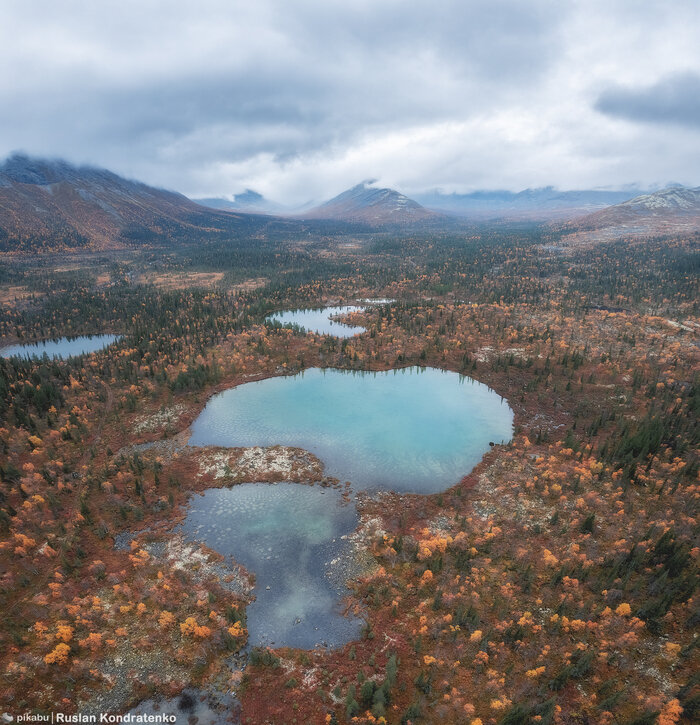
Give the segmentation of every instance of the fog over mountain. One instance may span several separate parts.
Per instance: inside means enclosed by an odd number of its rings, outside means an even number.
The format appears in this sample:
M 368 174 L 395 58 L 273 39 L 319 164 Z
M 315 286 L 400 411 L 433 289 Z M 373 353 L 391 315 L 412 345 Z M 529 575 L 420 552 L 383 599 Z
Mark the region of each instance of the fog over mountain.
M 13 155 L 0 164 L 0 251 L 15 252 L 77 248 L 106 249 L 143 244 L 170 242 L 219 232 L 234 235 L 239 231 L 262 227 L 264 220 L 205 208 L 176 192 L 159 189 L 121 177 L 107 170 L 89 166 L 75 166 L 64 161 L 35 158 L 22 155 Z
M 246 189 L 245 191 L 234 195 L 231 199 L 224 197 L 202 198 L 196 198 L 193 200 L 202 205 L 221 210 L 266 214 L 277 214 L 291 211 L 286 207 L 273 201 L 267 199 L 261 194 L 251 189 Z
M 487 219 L 561 220 L 574 230 L 614 229 L 621 235 L 633 228 L 636 234 L 700 228 L 700 190 L 677 186 L 628 199 L 632 191 L 603 192 L 599 191 L 558 192 L 551 187 L 520 192 L 484 191 L 466 195 L 429 194 L 422 198 L 432 209 L 394 189 L 379 186 L 373 181 L 363 182 L 322 203 L 302 210 L 288 210 L 249 189 L 228 199 L 191 200 L 177 192 L 158 189 L 99 168 L 15 154 L 0 164 L 0 251 L 20 252 L 77 248 L 114 249 L 146 244 L 168 244 L 217 236 L 229 240 L 243 234 L 263 234 L 267 224 L 285 224 L 292 233 L 307 233 L 307 227 L 332 222 L 366 230 L 382 228 L 455 228 Z M 625 201 L 609 205 L 621 198 Z
M 374 181 L 365 181 L 348 189 L 331 199 L 296 207 L 279 204 L 250 189 L 231 197 L 201 198 L 193 199 L 198 203 L 211 208 L 230 211 L 310 218 L 354 219 L 378 223 L 390 223 L 392 218 L 413 221 L 431 218 L 438 214 L 477 220 L 500 219 L 529 219 L 534 220 L 572 219 L 628 200 L 640 195 L 642 190 L 636 187 L 613 190 L 560 190 L 551 186 L 514 192 L 506 190 L 478 190 L 467 194 L 447 193 L 437 190 L 415 194 L 411 199 L 397 190 L 378 188 Z

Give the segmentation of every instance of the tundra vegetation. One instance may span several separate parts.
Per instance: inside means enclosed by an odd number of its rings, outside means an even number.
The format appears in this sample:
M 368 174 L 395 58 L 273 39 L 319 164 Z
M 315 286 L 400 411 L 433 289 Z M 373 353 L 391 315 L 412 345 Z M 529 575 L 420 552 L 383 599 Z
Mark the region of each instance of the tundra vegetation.
M 64 360 L 0 360 L 0 708 L 76 712 L 102 693 L 121 691 L 120 709 L 156 694 L 173 695 L 190 683 L 237 692 L 243 723 L 593 723 L 626 724 L 695 722 L 700 712 L 698 563 L 700 403 L 697 235 L 564 245 L 550 229 L 504 225 L 472 229 L 468 234 L 357 234 L 349 240 L 329 234 L 308 239 L 277 236 L 138 247 L 115 253 L 68 253 L 0 258 L 0 338 L 10 343 L 108 331 L 123 336 L 105 351 Z M 230 655 L 244 650 L 250 583 L 245 571 L 228 571 L 215 552 L 186 545 L 171 534 L 192 492 L 241 480 L 202 464 L 213 451 L 186 448 L 187 428 L 212 393 L 242 382 L 319 366 L 368 370 L 426 364 L 463 373 L 496 389 L 516 411 L 513 442 L 493 447 L 476 469 L 444 493 L 427 496 L 386 494 L 360 499 L 362 544 L 374 560 L 366 576 L 352 579 L 348 607 L 366 620 L 361 639 L 336 650 L 249 650 L 244 670 L 230 668 Z M 272 310 L 355 302 L 365 298 L 393 299 L 347 317 L 367 332 L 343 341 L 265 322 Z M 143 532 L 116 548 L 123 532 Z

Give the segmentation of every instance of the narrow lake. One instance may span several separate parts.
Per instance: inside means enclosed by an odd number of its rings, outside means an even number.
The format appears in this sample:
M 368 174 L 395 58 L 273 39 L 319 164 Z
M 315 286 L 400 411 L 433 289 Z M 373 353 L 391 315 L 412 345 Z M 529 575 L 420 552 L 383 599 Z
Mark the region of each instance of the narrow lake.
M 29 358 L 41 358 L 44 354 L 51 358 L 58 358 L 62 359 L 73 356 L 90 353 L 103 349 L 120 338 L 118 335 L 106 334 L 73 337 L 72 338 L 64 337 L 54 340 L 49 340 L 33 343 L 11 345 L 0 349 L 0 356 L 7 358 L 14 356 Z
M 338 490 L 300 484 L 284 483 L 273 484 L 249 483 L 226 489 L 209 489 L 204 494 L 192 496 L 187 517 L 180 530 L 189 539 L 203 542 L 225 556 L 231 556 L 256 575 L 255 600 L 246 610 L 250 645 L 288 646 L 309 649 L 319 645 L 337 646 L 358 637 L 362 620 L 342 616 L 340 606 L 350 559 L 349 543 L 340 538 L 356 529 L 358 519 L 354 504 L 342 501 Z
M 278 322 L 283 325 L 297 325 L 306 331 L 321 334 L 327 334 L 342 338 L 351 337 L 365 331 L 364 327 L 348 325 L 331 319 L 331 317 L 357 311 L 362 311 L 365 307 L 353 306 L 337 306 L 324 308 L 292 310 L 275 313 L 269 316 L 268 320 Z
M 513 414 L 506 401 L 485 385 L 451 372 L 430 368 L 411 367 L 387 372 L 352 372 L 334 369 L 311 369 L 297 375 L 271 378 L 238 386 L 212 397 L 192 426 L 189 445 L 237 447 L 281 445 L 301 447 L 314 453 L 324 462 L 327 474 L 352 483 L 353 489 L 380 489 L 416 493 L 435 493 L 454 485 L 477 464 L 491 443 L 508 442 L 512 436 Z

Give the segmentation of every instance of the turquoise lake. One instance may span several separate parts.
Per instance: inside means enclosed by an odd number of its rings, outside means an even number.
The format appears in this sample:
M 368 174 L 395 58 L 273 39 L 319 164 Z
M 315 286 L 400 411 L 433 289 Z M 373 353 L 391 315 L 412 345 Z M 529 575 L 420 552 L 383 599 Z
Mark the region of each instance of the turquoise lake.
M 63 359 L 68 357 L 91 353 L 103 349 L 121 337 L 117 335 L 105 334 L 89 336 L 84 336 L 69 338 L 65 337 L 54 340 L 48 340 L 35 343 L 17 344 L 0 349 L 0 356 L 7 358 L 14 356 L 33 358 L 40 358 L 46 355 L 50 358 L 58 358 Z
M 491 443 L 507 442 L 512 438 L 513 414 L 506 401 L 485 385 L 454 373 L 431 368 L 412 367 L 388 372 L 353 372 L 334 369 L 311 369 L 297 375 L 276 377 L 241 385 L 212 397 L 192 426 L 190 445 L 236 447 L 281 445 L 301 447 L 317 455 L 324 462 L 326 474 L 351 483 L 354 490 L 388 490 L 423 494 L 439 492 L 455 484 L 477 464 Z
M 316 309 L 304 309 L 279 312 L 269 316 L 268 320 L 278 322 L 282 325 L 297 325 L 308 332 L 315 332 L 319 334 L 327 334 L 342 338 L 351 337 L 365 331 L 364 327 L 348 325 L 331 319 L 331 317 L 357 311 L 362 311 L 365 307 L 351 306 L 336 306 Z
M 362 620 L 342 616 L 341 603 L 349 557 L 349 544 L 342 537 L 355 529 L 358 519 L 354 504 L 343 502 L 337 490 L 315 486 L 287 483 L 248 483 L 225 489 L 212 489 L 191 498 L 187 517 L 180 530 L 189 539 L 203 542 L 225 556 L 232 556 L 256 576 L 255 601 L 247 607 L 247 623 L 250 645 L 286 646 L 310 649 L 318 645 L 336 646 L 359 637 Z
M 314 453 L 324 462 L 326 474 L 351 483 L 352 490 L 387 490 L 425 494 L 446 490 L 471 471 L 489 448 L 489 444 L 510 441 L 513 430 L 513 414 L 506 401 L 485 385 L 454 373 L 431 368 L 413 367 L 385 372 L 355 372 L 332 369 L 311 369 L 293 376 L 276 377 L 240 385 L 212 397 L 191 428 L 190 445 L 236 447 L 282 445 L 301 447 Z M 193 496 L 181 530 L 185 535 L 235 559 L 256 575 L 255 600 L 247 609 L 249 645 L 289 646 L 306 649 L 319 645 L 336 646 L 358 638 L 362 621 L 341 615 L 344 582 L 353 575 L 352 551 L 344 537 L 355 529 L 359 520 L 353 502 L 343 502 L 338 490 L 292 483 L 246 483 Z

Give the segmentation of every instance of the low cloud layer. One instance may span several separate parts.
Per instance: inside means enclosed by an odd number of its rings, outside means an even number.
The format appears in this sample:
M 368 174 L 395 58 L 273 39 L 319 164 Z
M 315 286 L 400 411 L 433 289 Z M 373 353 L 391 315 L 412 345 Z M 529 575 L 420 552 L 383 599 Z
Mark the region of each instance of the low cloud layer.
M 592 0 L 564 3 L 541 0 L 440 0 L 430 3 L 395 0 L 256 1 L 204 0 L 196 4 L 164 0 L 87 3 L 81 1 L 7 0 L 0 25 L 0 156 L 15 150 L 101 165 L 135 178 L 193 195 L 230 195 L 249 187 L 288 204 L 326 198 L 370 176 L 409 193 L 430 189 L 520 188 L 551 184 L 566 188 L 700 181 L 698 10 L 695 0 L 674 3 Z

